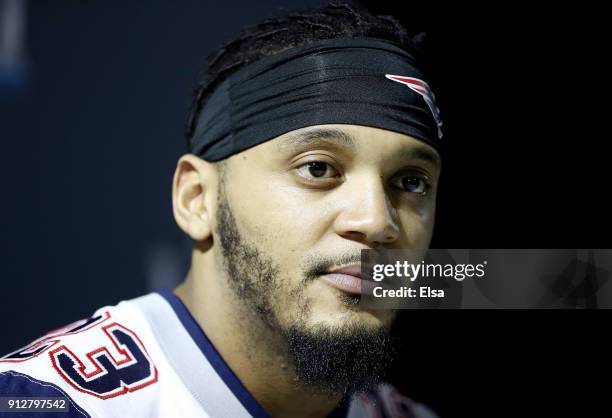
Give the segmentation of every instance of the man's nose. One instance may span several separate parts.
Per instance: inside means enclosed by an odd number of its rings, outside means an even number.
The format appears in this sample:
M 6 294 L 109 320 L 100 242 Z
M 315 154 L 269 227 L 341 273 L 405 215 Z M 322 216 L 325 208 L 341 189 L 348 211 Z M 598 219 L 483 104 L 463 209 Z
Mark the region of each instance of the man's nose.
M 374 248 L 396 241 L 399 237 L 399 227 L 397 221 L 397 210 L 392 206 L 383 184 L 378 176 L 354 178 L 352 185 L 345 184 L 346 199 L 341 198 L 346 202 L 341 212 L 336 219 L 334 226 L 337 233 L 346 238 L 356 240 Z

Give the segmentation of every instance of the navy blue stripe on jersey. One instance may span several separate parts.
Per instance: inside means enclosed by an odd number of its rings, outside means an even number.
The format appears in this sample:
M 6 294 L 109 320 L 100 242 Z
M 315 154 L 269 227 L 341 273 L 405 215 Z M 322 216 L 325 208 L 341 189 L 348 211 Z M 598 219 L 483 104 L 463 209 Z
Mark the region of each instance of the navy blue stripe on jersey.
M 59 387 L 51 383 L 39 380 L 24 374 L 9 370 L 10 371 L 0 372 L 0 396 L 5 397 L 62 397 L 67 398 L 70 405 L 69 412 L 39 412 L 35 413 L 31 412 L 12 412 L 8 415 L 13 418 L 37 416 L 43 416 L 47 418 L 90 418 L 90 415 L 79 406 Z
M 170 304 L 183 326 L 204 355 L 208 360 L 215 370 L 235 396 L 253 417 L 258 418 L 267 418 L 269 417 L 263 408 L 253 396 L 246 388 L 235 374 L 230 368 L 208 338 L 201 327 L 197 323 L 187 308 L 179 298 L 169 290 L 164 289 L 157 292 Z

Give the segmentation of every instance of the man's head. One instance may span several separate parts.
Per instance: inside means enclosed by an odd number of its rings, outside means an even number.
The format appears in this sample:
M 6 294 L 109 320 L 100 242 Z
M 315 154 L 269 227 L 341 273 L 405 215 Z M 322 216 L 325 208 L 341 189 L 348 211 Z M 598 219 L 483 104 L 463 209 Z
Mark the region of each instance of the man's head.
M 173 193 L 175 218 L 180 226 L 197 242 L 196 252 L 212 252 L 215 265 L 232 294 L 233 303 L 247 306 L 253 320 L 282 337 L 299 382 L 308 386 L 335 393 L 368 385 L 381 378 L 391 351 L 388 329 L 395 315 L 393 311 L 361 309 L 357 303 L 359 296 L 353 287 L 329 279 L 331 270 L 360 263 L 360 250 L 368 249 L 428 248 L 433 231 L 437 183 L 440 172 L 440 158 L 435 149 L 425 142 L 405 134 L 375 127 L 342 123 L 313 125 L 290 131 L 213 163 L 189 154 L 182 157 L 176 170 Z M 227 50 L 212 61 L 212 68 L 225 59 L 227 70 L 211 71 L 218 76 L 236 70 L 232 57 L 245 57 L 244 65 L 254 59 L 242 44 L 262 39 L 258 51 L 263 56 L 320 39 L 353 36 L 393 37 L 396 42 L 408 42 L 407 34 L 393 19 L 375 17 L 346 6 L 331 6 L 320 12 L 267 22 L 234 43 L 234 55 Z M 194 135 L 201 107 L 215 82 L 210 80 L 198 93 L 188 135 Z

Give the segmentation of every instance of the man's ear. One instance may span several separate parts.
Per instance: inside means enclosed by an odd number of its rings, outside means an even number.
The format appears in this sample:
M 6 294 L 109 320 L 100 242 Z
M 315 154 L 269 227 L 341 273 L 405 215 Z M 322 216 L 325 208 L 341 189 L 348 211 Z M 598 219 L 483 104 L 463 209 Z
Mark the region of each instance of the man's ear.
M 185 154 L 179 160 L 173 178 L 172 197 L 174 218 L 181 229 L 196 241 L 206 240 L 211 236 L 213 227 L 212 222 L 212 215 L 217 197 L 217 191 L 218 175 L 216 167 L 211 163 L 203 160 L 191 154 Z

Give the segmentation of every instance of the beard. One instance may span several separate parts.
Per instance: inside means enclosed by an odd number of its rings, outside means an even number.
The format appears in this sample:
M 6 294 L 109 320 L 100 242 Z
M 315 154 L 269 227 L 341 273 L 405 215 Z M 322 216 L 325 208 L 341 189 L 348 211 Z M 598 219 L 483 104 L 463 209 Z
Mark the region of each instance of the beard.
M 218 235 L 224 269 L 231 288 L 240 303 L 244 303 L 258 320 L 274 332 L 281 336 L 298 384 L 321 393 L 332 395 L 344 394 L 371 389 L 381 382 L 391 362 L 396 345 L 386 326 L 375 329 L 345 325 L 336 326 L 322 325 L 308 326 L 305 319 L 310 311 L 310 302 L 304 295 L 305 287 L 329 266 L 359 261 L 359 256 L 349 255 L 335 260 L 311 258 L 304 270 L 303 280 L 291 291 L 284 291 L 282 275 L 274 260 L 252 242 L 246 241 L 239 231 L 237 222 L 226 197 L 224 181 L 220 181 L 216 231 Z M 288 326 L 281 326 L 277 310 L 283 307 L 296 308 L 296 319 Z M 341 294 L 340 298 L 347 309 L 355 309 L 358 296 Z
M 306 329 L 298 325 L 290 327 L 284 332 L 295 373 L 299 383 L 312 388 L 322 393 L 335 394 L 350 394 L 354 392 L 371 390 L 384 379 L 386 371 L 391 362 L 393 355 L 393 342 L 387 330 L 382 328 L 377 330 L 348 327 L 333 328 L 317 326 Z

